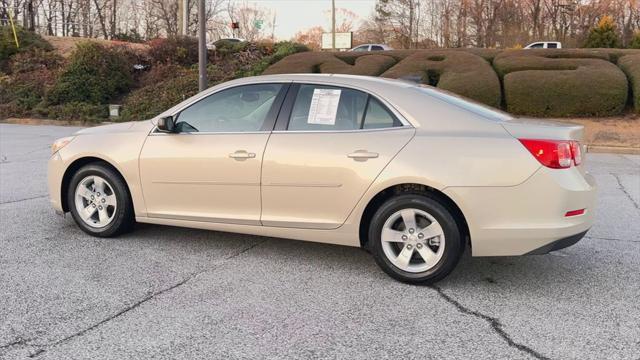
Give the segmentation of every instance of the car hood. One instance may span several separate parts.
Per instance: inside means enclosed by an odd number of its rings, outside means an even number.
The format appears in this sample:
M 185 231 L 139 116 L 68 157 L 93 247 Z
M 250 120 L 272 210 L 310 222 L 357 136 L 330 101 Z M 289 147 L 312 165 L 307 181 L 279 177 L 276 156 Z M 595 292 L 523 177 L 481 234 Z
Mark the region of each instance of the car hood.
M 107 134 L 118 133 L 143 132 L 149 132 L 154 126 L 150 120 L 146 120 L 144 121 L 134 121 L 130 122 L 118 123 L 86 128 L 78 131 L 73 135 Z

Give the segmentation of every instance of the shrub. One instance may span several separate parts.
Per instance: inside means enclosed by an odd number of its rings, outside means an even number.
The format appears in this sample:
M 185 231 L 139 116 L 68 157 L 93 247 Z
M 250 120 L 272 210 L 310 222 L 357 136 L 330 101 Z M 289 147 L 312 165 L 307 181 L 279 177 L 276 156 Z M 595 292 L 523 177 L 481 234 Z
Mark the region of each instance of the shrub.
M 302 44 L 288 41 L 283 41 L 274 44 L 270 55 L 265 57 L 261 60 L 252 66 L 250 70 L 237 75 L 244 76 L 254 76 L 262 74 L 268 67 L 290 55 L 309 51 L 308 47 Z
M 415 52 L 385 72 L 380 76 L 395 78 L 408 78 L 414 76 L 419 76 L 422 83 L 438 87 L 495 107 L 501 107 L 501 92 L 499 79 L 490 64 L 481 57 L 466 52 L 447 50 L 427 50 Z
M 175 76 L 167 78 L 159 82 L 153 83 L 133 91 L 125 98 L 123 105 L 122 121 L 135 120 L 143 120 L 152 118 L 184 100 L 198 93 L 198 79 L 199 77 L 197 69 L 184 69 L 176 71 Z M 209 84 L 211 86 L 228 79 L 214 66 L 210 66 L 208 70 Z
M 113 40 L 116 40 L 131 43 L 143 43 L 144 41 L 143 36 L 135 29 L 131 29 L 127 32 L 121 32 L 116 34 L 113 38 Z
M 33 48 L 31 50 L 14 55 L 9 62 L 8 68 L 11 73 L 23 73 L 45 69 L 50 70 L 54 70 L 60 67 L 63 62 L 63 58 L 54 52 L 41 50 L 43 49 Z
M 639 31 L 635 33 L 628 47 L 631 49 L 640 49 L 640 31 Z
M 198 40 L 195 38 L 183 36 L 182 37 L 162 38 L 155 39 L 148 42 L 149 48 L 149 57 L 153 63 L 172 64 L 176 64 L 184 66 L 190 66 L 198 63 Z
M 95 104 L 105 104 L 115 97 L 128 91 L 133 84 L 132 71 L 132 66 L 128 61 L 128 55 L 120 48 L 107 48 L 95 42 L 83 42 L 78 44 L 76 49 L 71 56 L 55 85 L 46 98 L 51 104 L 58 104 L 72 102 L 85 102 Z
M 539 116 L 600 116 L 617 115 L 624 109 L 628 93 L 627 79 L 617 66 L 608 61 L 609 54 L 595 51 L 535 50 L 506 51 L 496 57 L 494 65 L 498 73 L 503 79 L 504 97 L 507 111 L 516 114 Z
M 492 63 L 495 57 L 503 51 L 498 49 L 482 48 L 461 48 L 459 49 L 451 49 L 454 50 L 462 51 L 466 52 L 479 56 L 483 58 L 490 63 Z
M 632 97 L 632 101 L 634 105 L 635 111 L 640 114 L 640 53 L 633 55 L 627 55 L 620 58 L 618 64 L 628 77 L 631 89 Z
M 24 116 L 28 115 L 32 109 L 42 102 L 46 92 L 46 89 L 50 88 L 55 81 L 55 71 L 44 68 L 33 70 L 34 71 L 15 73 L 10 76 L 0 77 L 0 104 L 5 105 L 5 109 L 10 109 L 15 112 L 4 114 L 7 116 Z
M 584 48 L 617 48 L 621 47 L 621 42 L 617 32 L 613 18 L 609 16 L 605 16 L 601 18 L 596 27 L 592 28 L 584 44 Z
M 217 56 L 221 57 L 225 57 L 228 55 L 244 51 L 250 46 L 250 43 L 245 41 L 237 42 L 230 41 L 222 39 L 215 42 L 215 48 L 216 46 L 215 52 Z
M 21 47 L 17 48 L 15 43 L 13 31 L 10 26 L 0 26 L 0 70 L 4 68 L 7 64 L 8 59 L 15 54 L 21 52 L 29 51 L 33 49 L 40 49 L 46 51 L 50 51 L 54 48 L 50 44 L 39 35 L 33 32 L 28 31 L 18 26 L 16 28 L 17 36 Z
M 399 50 L 380 53 L 305 53 L 292 55 L 268 68 L 265 73 L 269 74 L 280 73 L 339 73 L 409 79 L 442 88 L 496 107 L 500 106 L 501 100 L 500 82 L 490 64 L 481 57 L 464 51 L 454 50 Z
M 149 70 L 143 72 L 139 78 L 137 83 L 137 87 L 139 88 L 156 84 L 174 78 L 178 76 L 183 72 L 184 68 L 174 64 L 157 64 L 152 66 Z

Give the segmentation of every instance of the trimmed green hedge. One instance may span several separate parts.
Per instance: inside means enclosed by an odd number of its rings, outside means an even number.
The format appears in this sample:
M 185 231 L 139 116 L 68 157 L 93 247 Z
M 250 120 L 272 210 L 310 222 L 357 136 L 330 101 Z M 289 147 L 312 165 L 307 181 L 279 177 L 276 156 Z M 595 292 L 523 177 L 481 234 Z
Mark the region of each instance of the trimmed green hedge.
M 442 88 L 493 106 L 500 106 L 501 97 L 499 80 L 488 61 L 481 57 L 464 51 L 438 50 L 398 50 L 381 53 L 361 53 L 351 52 L 333 53 L 319 52 L 296 54 L 290 56 L 270 67 L 266 70 L 264 74 L 293 73 L 333 73 L 376 76 L 392 78 L 410 79 Z
M 501 103 L 501 93 L 499 79 L 489 63 L 481 57 L 467 52 L 442 50 L 426 50 L 424 51 L 416 51 L 385 72 L 380 76 L 392 78 L 420 79 L 420 82 L 441 88 L 495 107 L 499 107 Z
M 626 105 L 628 93 L 627 79 L 622 71 L 615 65 L 608 61 L 610 55 L 604 51 L 570 50 L 517 50 L 503 52 L 494 59 L 494 66 L 503 80 L 504 98 L 507 111 L 515 114 L 554 117 L 583 116 L 607 116 L 620 114 Z
M 632 101 L 634 105 L 635 111 L 640 114 L 640 54 L 636 54 L 634 55 L 628 55 L 624 56 L 619 59 L 618 64 L 627 76 L 628 77 L 632 94 Z
M 407 79 L 439 87 L 495 107 L 501 107 L 510 112 L 519 115 L 554 117 L 585 116 L 607 116 L 620 114 L 628 103 L 629 91 L 628 80 L 633 88 L 633 101 L 637 112 L 640 105 L 639 94 L 640 73 L 640 51 L 629 49 L 545 49 L 505 50 L 464 48 L 466 49 L 403 50 L 363 53 L 341 52 L 337 53 L 317 52 L 291 55 L 267 69 L 264 74 L 293 73 L 342 73 Z
M 353 53 L 344 53 L 304 52 L 291 55 L 276 63 L 265 70 L 263 74 L 300 73 L 335 73 L 363 75 L 378 76 L 388 68 L 398 61 L 396 58 L 390 56 L 372 55 Z

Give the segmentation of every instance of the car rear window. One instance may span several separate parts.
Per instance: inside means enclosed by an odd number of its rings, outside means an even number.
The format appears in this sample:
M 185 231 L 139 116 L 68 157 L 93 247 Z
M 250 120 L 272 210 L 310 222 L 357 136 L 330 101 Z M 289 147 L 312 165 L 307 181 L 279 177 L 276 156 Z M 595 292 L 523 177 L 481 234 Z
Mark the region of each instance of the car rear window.
M 458 95 L 445 90 L 433 88 L 434 87 L 423 85 L 416 85 L 415 89 L 428 95 L 441 100 L 490 120 L 497 121 L 505 121 L 512 120 L 513 116 L 503 111 Z

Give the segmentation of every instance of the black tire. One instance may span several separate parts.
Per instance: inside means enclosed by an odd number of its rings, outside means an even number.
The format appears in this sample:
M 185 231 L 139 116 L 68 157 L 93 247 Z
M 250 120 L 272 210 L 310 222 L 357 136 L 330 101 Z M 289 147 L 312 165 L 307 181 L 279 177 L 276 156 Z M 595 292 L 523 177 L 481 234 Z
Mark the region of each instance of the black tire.
M 436 282 L 446 277 L 457 265 L 464 250 L 464 240 L 456 220 L 449 210 L 435 198 L 419 194 L 406 194 L 396 196 L 388 200 L 378 208 L 369 225 L 368 239 L 370 248 L 376 262 L 382 269 L 386 273 L 395 279 L 407 283 L 428 285 Z M 384 252 L 382 244 L 382 232 L 385 222 L 394 214 L 400 210 L 410 208 L 422 210 L 432 216 L 440 225 L 443 231 L 445 239 L 445 246 L 441 257 L 435 266 L 423 272 L 414 272 L 404 271 L 392 263 Z
M 69 184 L 67 191 L 67 203 L 74 220 L 81 229 L 88 234 L 98 237 L 114 237 L 124 233 L 130 231 L 135 223 L 135 218 L 132 201 L 128 189 L 124 180 L 119 174 L 110 167 L 100 163 L 91 163 L 80 168 L 73 176 Z M 103 227 L 93 227 L 88 225 L 80 216 L 76 207 L 75 196 L 75 191 L 81 181 L 91 175 L 98 176 L 106 180 L 111 187 L 116 198 L 117 204 L 113 218 L 109 224 Z

